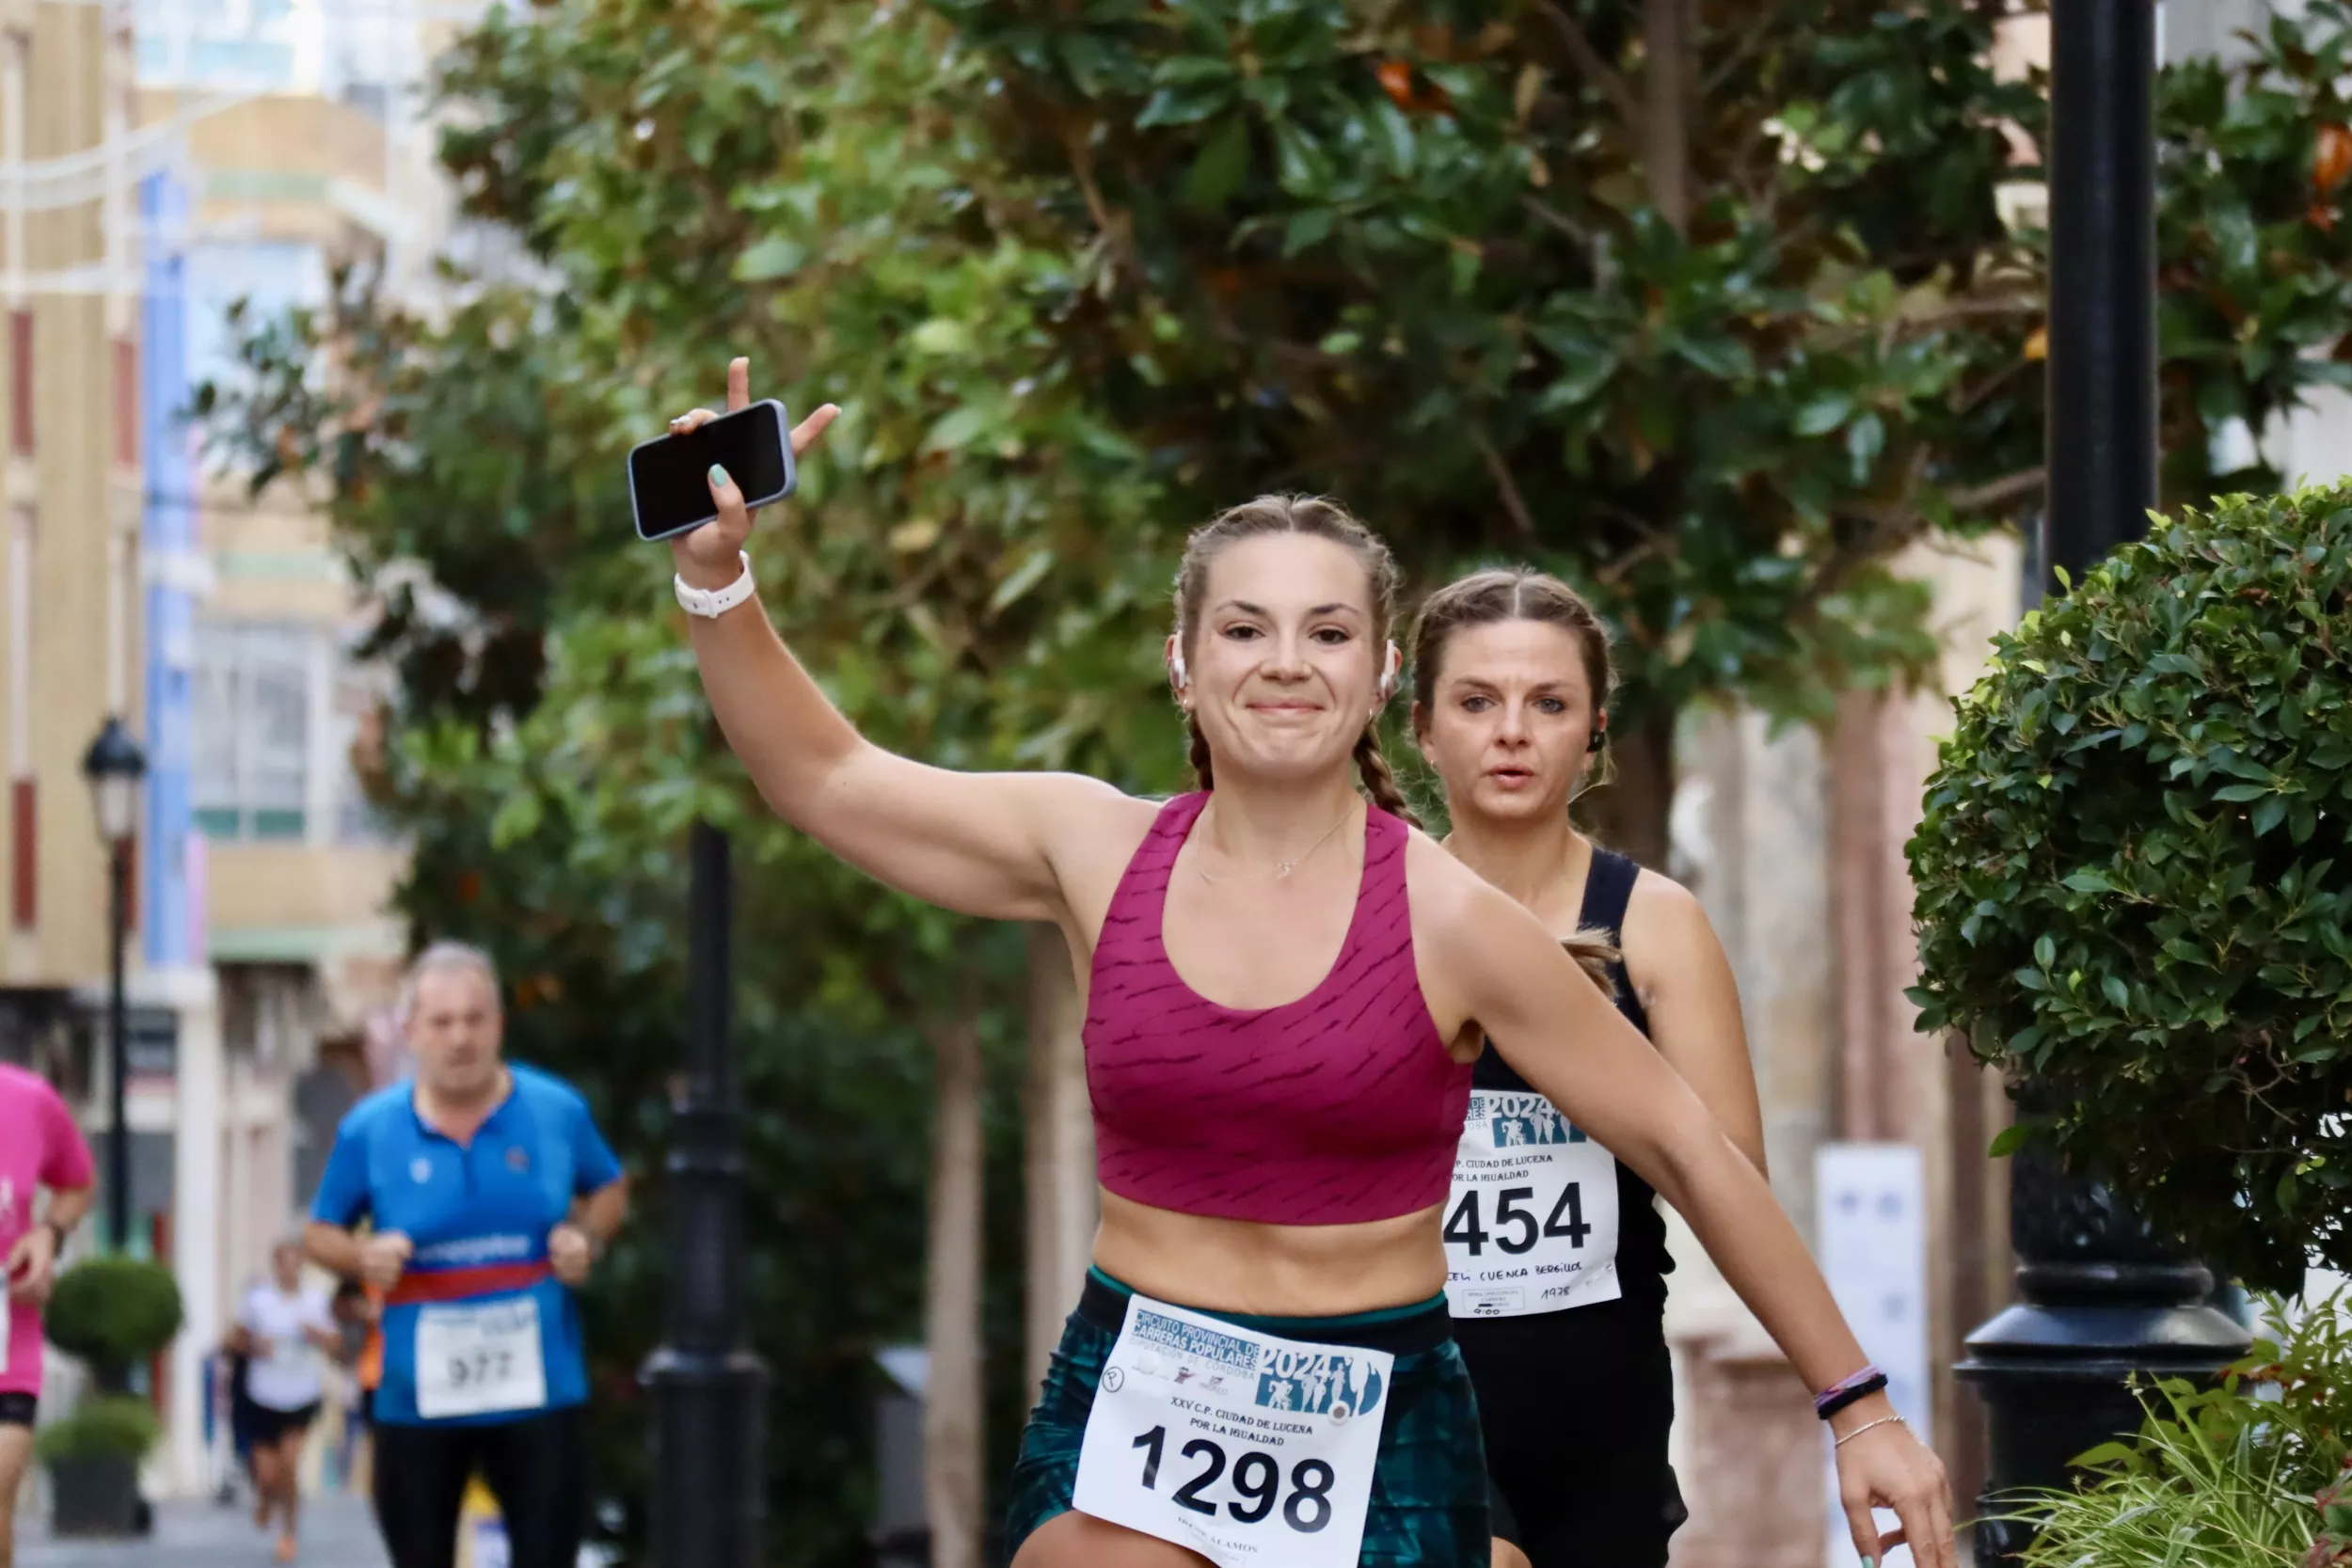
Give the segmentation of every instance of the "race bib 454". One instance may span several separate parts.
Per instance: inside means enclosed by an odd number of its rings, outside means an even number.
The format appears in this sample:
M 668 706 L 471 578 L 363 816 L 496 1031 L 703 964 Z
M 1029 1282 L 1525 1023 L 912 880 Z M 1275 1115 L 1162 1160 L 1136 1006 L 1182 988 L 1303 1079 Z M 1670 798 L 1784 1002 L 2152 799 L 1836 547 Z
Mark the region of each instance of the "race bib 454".
M 1106 1361 L 1086 1427 L 1073 1501 L 1080 1512 L 1174 1543 L 1229 1568 L 1248 1564 L 1300 1568 L 1355 1568 L 1363 1537 L 1394 1358 L 1389 1353 L 1282 1339 L 1137 1295 L 1131 1298 L 1122 1330 Z
M 1574 1126 L 1543 1096 L 1531 1092 L 1474 1090 L 1457 1153 L 1443 1231 L 1449 1266 L 1448 1301 L 1456 1318 L 1520 1316 L 1618 1299 L 1622 1292 L 1615 1265 L 1620 1224 L 1615 1163 L 1612 1154 Z

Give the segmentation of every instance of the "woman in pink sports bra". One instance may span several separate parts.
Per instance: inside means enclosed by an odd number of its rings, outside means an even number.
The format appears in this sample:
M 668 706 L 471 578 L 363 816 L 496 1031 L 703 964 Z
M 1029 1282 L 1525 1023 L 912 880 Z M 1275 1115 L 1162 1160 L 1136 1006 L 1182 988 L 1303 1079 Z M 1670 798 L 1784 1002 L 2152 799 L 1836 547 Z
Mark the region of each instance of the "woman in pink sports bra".
M 1097 1131 L 1103 1215 L 1090 1273 L 1016 1461 L 1010 1536 L 1015 1568 L 1180 1568 L 1186 1564 L 1463 1568 L 1488 1562 L 1486 1476 L 1473 1399 L 1448 1326 L 1440 1223 L 1479 1040 L 1489 1037 L 1526 1082 L 1673 1201 L 1805 1379 L 1831 1397 L 1843 1490 L 1896 1511 L 1922 1568 L 1957 1568 L 1943 1469 L 1856 1371 L 1864 1357 L 1794 1230 L 1746 1158 L 1534 916 L 1408 825 L 1372 729 L 1395 687 L 1394 567 L 1379 541 L 1329 501 L 1273 496 L 1232 509 L 1191 536 L 1180 572 L 1167 661 L 1203 788 L 1162 803 L 1077 775 L 952 773 L 889 753 L 861 738 L 755 611 L 742 492 L 714 468 L 716 521 L 671 541 L 704 687 L 729 741 L 771 808 L 878 880 L 956 911 L 1057 924 L 1069 941 L 1087 1004 L 1085 1044 Z M 837 412 L 828 404 L 792 432 L 796 455 L 814 443 Z M 747 363 L 728 365 L 727 407 L 749 405 Z M 1903 1536 L 1856 1533 L 1866 1561 Z M 672 424 L 683 432 L 717 416 L 700 409 Z M 1535 1120 L 1505 1136 L 1549 1136 Z

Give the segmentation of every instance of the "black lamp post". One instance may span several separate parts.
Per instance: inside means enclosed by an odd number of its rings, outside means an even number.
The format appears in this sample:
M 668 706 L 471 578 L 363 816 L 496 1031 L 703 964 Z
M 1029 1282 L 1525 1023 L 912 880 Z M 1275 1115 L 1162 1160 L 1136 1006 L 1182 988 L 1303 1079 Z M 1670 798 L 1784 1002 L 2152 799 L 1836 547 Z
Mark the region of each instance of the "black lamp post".
M 118 716 L 109 715 L 83 758 L 83 771 L 91 790 L 96 822 L 108 851 L 110 963 L 108 1022 L 111 1127 L 107 1176 L 108 1232 L 111 1244 L 119 1252 L 129 1249 L 131 1228 L 130 1165 L 126 1101 L 128 1069 L 125 954 L 129 909 L 130 851 L 137 828 L 140 788 L 148 766 L 143 752 Z
M 2054 0 L 2051 9 L 2050 271 L 2045 569 L 2063 568 L 2075 580 L 2119 543 L 2142 536 L 2157 495 L 2153 107 L 2155 67 L 2154 0 Z M 2249 1341 L 2242 1327 L 2209 1305 L 2211 1273 L 2155 1237 L 2128 1203 L 2105 1185 L 2061 1169 L 2045 1151 L 2026 1150 L 2013 1164 L 2010 1218 L 2022 1300 L 1973 1332 L 1958 1374 L 1977 1387 L 1989 1411 L 1989 1464 L 1975 1560 L 1982 1565 L 2015 1562 L 2032 1536 L 2005 1494 L 2068 1486 L 2073 1457 L 2138 1425 L 2142 1412 L 2127 1383 L 2134 1375 L 2208 1376 L 2242 1354 Z M 2030 1106 L 2034 1090 L 2024 1085 L 2017 1098 Z
M 689 948 L 691 1024 L 685 1095 L 675 1106 L 675 1134 L 666 1167 L 670 1192 L 668 1285 L 663 1340 L 641 1373 L 655 1403 L 652 1559 L 659 1568 L 755 1568 L 762 1553 L 762 1410 L 767 1370 L 747 1344 L 741 1213 L 744 1164 L 740 1149 L 740 1087 L 731 1048 L 731 880 L 728 840 L 721 830 L 698 820 L 691 833 Z

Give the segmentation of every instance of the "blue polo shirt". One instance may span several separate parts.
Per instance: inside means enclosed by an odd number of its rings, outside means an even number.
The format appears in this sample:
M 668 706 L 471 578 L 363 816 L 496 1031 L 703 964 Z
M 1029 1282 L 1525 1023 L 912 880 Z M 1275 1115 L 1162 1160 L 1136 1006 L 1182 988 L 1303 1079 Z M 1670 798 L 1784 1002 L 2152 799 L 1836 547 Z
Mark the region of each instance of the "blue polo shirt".
M 312 1209 L 313 1220 L 346 1227 L 368 1216 L 376 1230 L 404 1232 L 415 1245 L 407 1268 L 382 1314 L 384 1366 L 373 1418 L 388 1424 L 491 1424 L 585 1402 L 587 1386 L 578 1309 L 571 1291 L 546 1271 L 548 1233 L 566 1217 L 575 1197 L 601 1189 L 619 1178 L 622 1168 L 576 1090 L 550 1075 L 511 1063 L 512 1090 L 464 1147 L 427 1125 L 415 1111 L 413 1085 L 405 1079 L 362 1100 L 341 1123 Z M 425 1331 L 433 1347 L 516 1342 L 469 1339 L 477 1307 L 491 1309 L 482 1317 L 505 1329 L 535 1309 L 545 1399 L 533 1407 L 427 1417 L 419 1410 L 418 1345 L 425 1313 L 438 1314 Z

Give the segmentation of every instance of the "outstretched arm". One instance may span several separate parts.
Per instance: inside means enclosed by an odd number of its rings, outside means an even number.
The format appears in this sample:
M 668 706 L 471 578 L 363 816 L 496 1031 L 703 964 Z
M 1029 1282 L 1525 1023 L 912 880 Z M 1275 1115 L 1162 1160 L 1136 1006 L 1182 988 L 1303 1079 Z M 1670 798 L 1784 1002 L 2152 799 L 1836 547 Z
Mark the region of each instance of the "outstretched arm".
M 1073 826 L 1126 799 L 1100 782 L 1068 774 L 969 774 L 930 768 L 868 743 L 826 697 L 754 601 L 712 618 L 688 617 L 707 695 L 728 740 L 770 807 L 853 865 L 902 892 L 961 912 L 1010 920 L 1057 921 L 1064 914 L 1055 847 Z M 671 541 L 678 573 L 689 585 L 713 591 L 736 580 L 752 518 L 733 480 L 715 468 L 711 477 L 719 519 Z M 838 411 L 828 404 L 790 433 L 795 458 L 814 445 Z M 728 410 L 750 404 L 748 361 L 739 358 L 727 366 Z M 673 423 L 675 433 L 696 429 L 718 415 L 699 409 Z
M 1864 1354 L 1796 1230 L 1754 1164 L 1724 1131 L 1691 1087 L 1588 981 L 1535 919 L 1513 901 L 1466 871 L 1460 879 L 1437 875 L 1427 928 L 1447 995 L 1530 1084 L 1646 1180 L 1683 1214 L 1724 1276 L 1779 1343 L 1811 1388 L 1824 1391 L 1864 1365 Z M 1870 1524 L 1870 1505 L 1893 1507 L 1923 1568 L 1954 1568 L 1948 1485 L 1934 1456 L 1895 1424 L 1861 1431 L 1895 1412 L 1881 1393 L 1848 1407 L 1831 1423 L 1838 1434 L 1862 1433 L 1838 1451 L 1841 1481 L 1858 1553 L 1878 1560 L 1888 1545 Z

